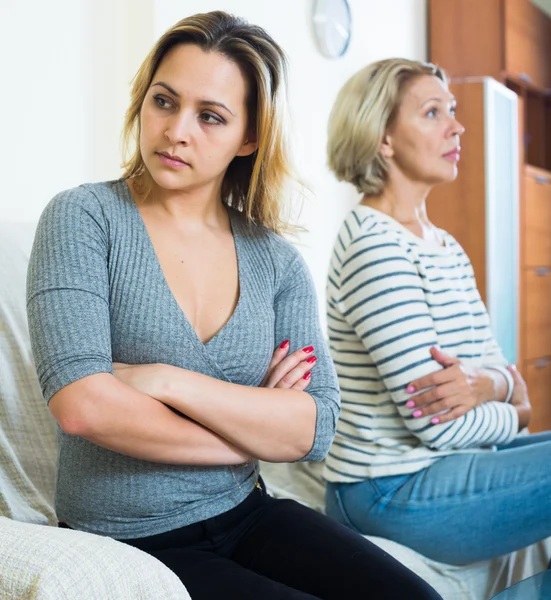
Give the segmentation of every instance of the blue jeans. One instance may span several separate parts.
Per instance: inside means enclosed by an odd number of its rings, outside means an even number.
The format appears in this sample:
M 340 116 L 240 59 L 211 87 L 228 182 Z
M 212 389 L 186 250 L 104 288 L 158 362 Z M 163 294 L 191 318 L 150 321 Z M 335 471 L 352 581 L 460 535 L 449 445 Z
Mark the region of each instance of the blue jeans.
M 413 474 L 375 478 L 355 483 L 327 483 L 326 508 L 329 516 L 361 533 L 391 539 L 437 561 L 458 565 L 489 559 L 520 549 L 551 535 L 551 431 L 517 438 L 514 442 L 493 452 L 481 453 L 457 453 L 439 460 L 429 467 Z

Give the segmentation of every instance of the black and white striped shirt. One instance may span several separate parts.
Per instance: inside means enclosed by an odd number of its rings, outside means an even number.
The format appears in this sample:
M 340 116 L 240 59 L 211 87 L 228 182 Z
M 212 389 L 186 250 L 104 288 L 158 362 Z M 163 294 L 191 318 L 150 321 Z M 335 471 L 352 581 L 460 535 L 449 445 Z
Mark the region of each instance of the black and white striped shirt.
M 331 260 L 327 289 L 327 310 L 330 345 L 341 388 L 342 410 L 335 439 L 325 463 L 324 475 L 328 481 L 352 482 L 367 478 L 417 472 L 441 457 L 457 451 L 484 451 L 513 440 L 518 432 L 518 414 L 511 405 L 493 400 L 448 423 L 432 425 L 429 417 L 415 419 L 405 404 L 410 397 L 405 388 L 414 380 L 442 368 L 430 355 L 430 347 L 437 345 L 446 353 L 480 366 L 503 365 L 508 364 L 490 331 L 488 314 L 477 290 L 472 267 L 466 254 L 452 236 L 441 230 L 444 242 L 441 247 L 425 242 L 393 219 L 367 206 L 359 205 L 348 216 L 340 229 Z

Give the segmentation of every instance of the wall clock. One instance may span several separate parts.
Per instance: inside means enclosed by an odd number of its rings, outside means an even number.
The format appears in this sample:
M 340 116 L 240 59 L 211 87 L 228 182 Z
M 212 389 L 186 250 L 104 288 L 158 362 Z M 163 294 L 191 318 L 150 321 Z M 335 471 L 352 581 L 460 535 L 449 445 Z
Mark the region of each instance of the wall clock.
M 350 8 L 348 0 L 314 0 L 312 15 L 314 34 L 317 46 L 320 52 L 325 56 L 329 58 L 337 58 L 344 55 L 350 43 L 352 21 Z

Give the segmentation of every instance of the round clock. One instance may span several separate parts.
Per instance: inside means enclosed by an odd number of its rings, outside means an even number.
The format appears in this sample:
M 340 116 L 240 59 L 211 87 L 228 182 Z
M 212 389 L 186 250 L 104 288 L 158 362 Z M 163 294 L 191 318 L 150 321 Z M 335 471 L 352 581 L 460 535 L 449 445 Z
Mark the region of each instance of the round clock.
M 318 48 L 322 54 L 329 58 L 338 58 L 344 54 L 349 46 L 351 34 L 351 13 L 348 0 L 314 0 L 312 16 L 315 37 Z

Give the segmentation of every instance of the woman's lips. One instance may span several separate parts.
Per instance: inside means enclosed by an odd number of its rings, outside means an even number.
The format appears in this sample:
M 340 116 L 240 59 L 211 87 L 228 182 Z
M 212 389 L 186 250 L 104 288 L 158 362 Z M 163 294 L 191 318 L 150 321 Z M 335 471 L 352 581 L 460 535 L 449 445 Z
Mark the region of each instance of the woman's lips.
M 180 169 L 185 168 L 190 166 L 190 165 L 178 157 L 172 157 L 164 153 L 157 153 L 157 155 L 163 164 L 172 168 Z
M 460 149 L 455 149 L 443 155 L 444 158 L 451 161 L 455 162 L 459 162 L 460 158 Z

